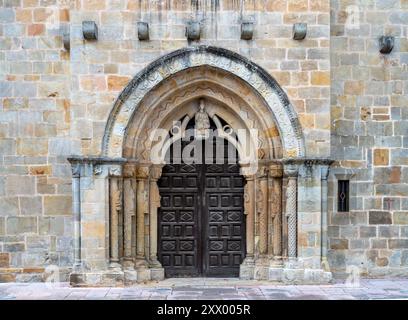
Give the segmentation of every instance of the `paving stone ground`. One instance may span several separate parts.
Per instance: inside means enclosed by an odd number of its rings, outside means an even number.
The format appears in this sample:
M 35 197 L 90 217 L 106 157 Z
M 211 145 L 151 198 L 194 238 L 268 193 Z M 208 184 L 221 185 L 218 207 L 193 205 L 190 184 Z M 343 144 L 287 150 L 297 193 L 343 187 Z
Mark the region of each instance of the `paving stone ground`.
M 135 286 L 122 288 L 71 288 L 68 283 L 0 283 L 0 300 L 112 300 L 199 300 L 204 299 L 217 300 L 345 300 L 401 299 L 408 300 L 408 279 L 363 279 L 353 285 L 346 284 L 343 280 L 329 285 L 285 285 L 259 281 L 244 281 L 236 279 L 225 279 L 196 278 L 192 279 L 169 279 L 159 282 L 152 282 Z

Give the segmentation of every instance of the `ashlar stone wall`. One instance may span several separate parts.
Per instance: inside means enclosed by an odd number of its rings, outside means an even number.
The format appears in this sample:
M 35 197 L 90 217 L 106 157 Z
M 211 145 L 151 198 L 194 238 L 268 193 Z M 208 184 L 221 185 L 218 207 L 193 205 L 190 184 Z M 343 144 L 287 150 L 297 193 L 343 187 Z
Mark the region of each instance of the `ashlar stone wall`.
M 331 129 L 331 155 L 337 161 L 332 170 L 330 190 L 329 248 L 331 269 L 338 272 L 344 272 L 349 266 L 357 266 L 362 274 L 378 275 L 407 274 L 408 264 L 408 86 L 408 2 L 403 0 L 331 0 Z M 337 179 L 350 179 L 350 212 L 338 212 L 336 203 Z M 395 45 L 391 54 L 380 54 L 378 38 L 385 36 L 395 36 Z
M 66 155 L 80 151 L 80 142 L 75 146 L 71 144 L 70 136 L 72 129 L 70 98 L 70 54 L 63 48 L 61 30 L 69 24 L 69 7 L 56 7 L 56 1 L 5 0 L 0 2 L 0 281 L 19 281 L 42 280 L 41 275 L 47 265 L 72 266 L 71 242 L 72 232 L 71 191 L 71 173 L 66 161 Z
M 219 46 L 236 52 L 265 68 L 284 89 L 297 112 L 305 136 L 306 155 L 310 157 L 326 157 L 330 155 L 330 117 L 329 0 L 250 0 L 246 1 L 224 0 L 220 1 L 74 0 L 0 0 L 0 253 L 0 278 L 8 281 L 34 279 L 47 265 L 72 266 L 72 232 L 71 183 L 70 167 L 66 159 L 68 155 L 100 155 L 103 134 L 110 111 L 117 96 L 135 74 L 162 55 L 186 46 L 203 45 Z M 201 22 L 202 32 L 200 41 L 186 41 L 185 25 L 192 18 Z M 85 19 L 97 22 L 99 33 L 98 40 L 88 41 L 83 38 L 82 23 Z M 241 22 L 245 19 L 253 21 L 255 26 L 253 40 L 240 40 Z M 298 41 L 292 39 L 292 29 L 295 22 L 305 22 L 309 25 L 306 39 Z M 149 22 L 150 37 L 149 41 L 139 41 L 137 37 L 137 21 Z M 70 35 L 70 52 L 63 48 L 62 35 L 69 30 Z M 104 230 L 95 229 L 95 235 Z

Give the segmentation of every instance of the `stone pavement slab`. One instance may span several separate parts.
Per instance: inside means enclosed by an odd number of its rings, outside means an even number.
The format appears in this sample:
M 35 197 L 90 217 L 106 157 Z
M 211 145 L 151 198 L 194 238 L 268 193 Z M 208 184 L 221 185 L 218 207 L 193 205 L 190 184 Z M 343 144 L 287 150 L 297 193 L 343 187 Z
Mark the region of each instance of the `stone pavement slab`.
M 362 279 L 357 283 L 350 285 L 338 281 L 332 284 L 319 286 L 313 285 L 284 285 L 263 281 L 244 281 L 237 279 L 197 278 L 199 279 L 168 279 L 158 282 L 151 282 L 124 288 L 75 288 L 66 283 L 0 283 L 0 300 L 102 300 L 224 300 L 361 300 L 390 299 L 401 299 L 408 300 L 408 279 Z

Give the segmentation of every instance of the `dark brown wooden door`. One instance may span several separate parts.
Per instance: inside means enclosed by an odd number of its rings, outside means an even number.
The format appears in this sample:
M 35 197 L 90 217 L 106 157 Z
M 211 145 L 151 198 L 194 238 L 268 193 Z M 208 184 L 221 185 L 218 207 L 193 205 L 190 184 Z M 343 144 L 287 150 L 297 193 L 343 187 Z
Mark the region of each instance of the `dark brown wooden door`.
M 225 153 L 224 161 L 211 164 L 176 164 L 172 163 L 164 166 L 162 175 L 158 182 L 161 198 L 158 221 L 158 251 L 159 259 L 165 270 L 166 277 L 192 277 L 201 276 L 224 277 L 237 277 L 239 273 L 239 266 L 244 258 L 245 248 L 245 227 L 243 201 L 244 179 L 240 174 L 238 163 L 228 163 L 228 153 Z M 226 148 L 229 143 L 225 142 Z

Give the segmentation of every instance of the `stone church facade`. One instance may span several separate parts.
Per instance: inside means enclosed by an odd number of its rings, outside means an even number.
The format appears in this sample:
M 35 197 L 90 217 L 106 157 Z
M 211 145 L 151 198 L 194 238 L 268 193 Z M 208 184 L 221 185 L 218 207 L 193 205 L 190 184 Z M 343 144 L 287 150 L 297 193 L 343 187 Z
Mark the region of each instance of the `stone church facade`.
M 235 277 L 293 283 L 327 283 L 334 277 L 357 276 L 408 276 L 408 2 L 404 0 L 179 0 L 1 0 L 0 17 L 0 282 L 48 281 L 53 275 L 76 286 L 119 286 L 168 277 Z M 221 161 L 208 151 L 201 154 L 202 163 L 177 162 L 176 145 L 183 152 L 215 140 L 237 156 L 224 152 Z

